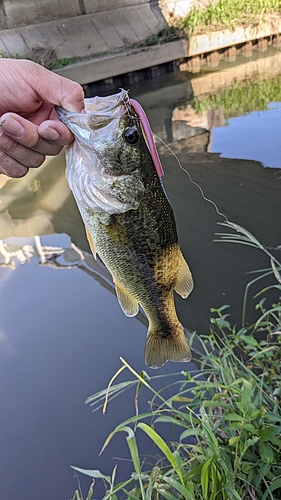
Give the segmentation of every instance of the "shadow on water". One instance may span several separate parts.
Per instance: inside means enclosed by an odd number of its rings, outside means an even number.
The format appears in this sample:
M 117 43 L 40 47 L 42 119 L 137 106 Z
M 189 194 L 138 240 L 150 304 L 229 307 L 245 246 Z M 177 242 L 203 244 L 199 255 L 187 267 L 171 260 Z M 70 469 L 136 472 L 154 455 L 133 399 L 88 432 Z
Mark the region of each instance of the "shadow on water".
M 123 357 L 138 371 L 145 369 L 143 354 L 146 331 L 146 320 L 141 314 L 136 318 L 126 318 L 118 305 L 108 272 L 90 253 L 82 222 L 64 175 L 64 159 L 62 155 L 53 159 L 49 158 L 41 169 L 32 171 L 22 180 L 8 180 L 2 177 L 0 195 L 0 334 L 1 426 L 0 443 L 2 458 L 0 462 L 1 490 L 3 496 L 13 498 L 70 499 L 77 484 L 68 465 L 99 469 L 110 474 L 114 464 L 112 457 L 128 457 L 123 436 L 117 436 L 99 459 L 98 454 L 106 437 L 114 426 L 134 413 L 133 393 L 124 395 L 110 404 L 107 415 L 96 413 L 92 415 L 90 407 L 84 405 L 85 398 L 104 387 L 120 365 L 119 356 Z M 211 72 L 193 76 L 183 73 L 164 76 L 152 82 L 143 82 L 131 88 L 131 96 L 138 99 L 146 110 L 154 132 L 174 150 L 182 165 L 227 218 L 245 227 L 270 248 L 280 245 L 280 226 L 279 222 L 281 170 L 263 167 L 259 161 L 252 161 L 248 148 L 243 159 L 230 159 L 227 155 L 225 132 L 230 133 L 234 144 L 238 133 L 231 120 L 239 119 L 239 126 L 255 150 L 256 139 L 251 134 L 258 125 L 261 108 L 241 109 L 241 102 L 229 110 L 231 97 L 242 94 L 241 88 L 248 85 L 248 90 L 262 80 L 261 69 L 266 63 L 267 78 L 279 78 L 276 66 L 281 54 L 276 50 L 269 58 L 263 57 Z M 212 204 L 205 201 L 200 192 L 170 153 L 159 143 L 165 173 L 164 184 L 175 212 L 181 246 L 194 275 L 195 289 L 186 301 L 175 297 L 179 316 L 186 328 L 207 334 L 210 308 L 231 303 L 231 321 L 240 325 L 243 290 L 250 277 L 245 272 L 269 266 L 266 257 L 260 251 L 244 247 L 214 242 L 215 233 L 222 231 L 218 223 L 223 221 Z M 167 374 L 178 370 L 194 368 L 194 364 L 175 364 L 168 363 L 157 372 Z M 270 115 L 268 122 L 272 137 L 278 126 L 277 115 Z M 269 149 L 276 159 L 279 145 L 275 137 Z M 246 64 L 252 64 L 251 84 L 245 79 L 250 71 Z M 251 115 L 253 127 L 241 127 Z M 124 472 L 129 466 L 127 462 L 121 461 L 119 467 Z M 270 89 L 267 103 L 276 101 Z M 267 166 L 275 166 L 267 155 Z M 226 90 L 232 87 L 233 92 L 227 95 Z

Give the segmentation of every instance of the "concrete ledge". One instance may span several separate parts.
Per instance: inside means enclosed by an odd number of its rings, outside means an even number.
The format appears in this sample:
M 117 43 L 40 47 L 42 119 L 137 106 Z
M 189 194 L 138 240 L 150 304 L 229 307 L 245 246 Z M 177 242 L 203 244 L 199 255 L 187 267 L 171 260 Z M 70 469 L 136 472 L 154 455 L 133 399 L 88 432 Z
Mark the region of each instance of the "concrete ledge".
M 209 34 L 195 35 L 190 37 L 189 42 L 189 47 L 188 56 L 190 57 L 218 50 L 224 48 L 246 43 L 257 39 L 269 37 L 281 32 L 281 20 L 277 19 L 275 22 L 265 23 L 264 25 L 255 27 L 236 27 L 234 32 L 228 29 L 207 33 Z
M 101 57 L 85 60 L 72 65 L 66 66 L 56 71 L 59 75 L 69 78 L 82 84 L 86 84 L 117 76 L 123 73 L 136 71 L 163 64 L 187 57 L 188 49 L 188 42 L 183 40 L 176 41 L 161 45 L 153 46 L 141 49 L 130 49 Z

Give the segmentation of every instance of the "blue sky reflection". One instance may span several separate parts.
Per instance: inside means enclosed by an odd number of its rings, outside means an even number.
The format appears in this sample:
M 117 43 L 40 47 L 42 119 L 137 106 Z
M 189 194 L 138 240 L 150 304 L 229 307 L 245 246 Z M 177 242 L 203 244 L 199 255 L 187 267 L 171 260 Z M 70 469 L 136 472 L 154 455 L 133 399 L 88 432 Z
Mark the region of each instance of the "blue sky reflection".
M 281 103 L 270 103 L 267 110 L 263 111 L 255 111 L 249 114 L 242 116 L 228 119 L 223 127 L 217 127 L 212 129 L 212 141 L 210 145 L 210 151 L 220 153 L 221 157 L 226 158 L 231 158 L 253 160 L 261 162 L 266 167 L 277 168 L 281 168 Z

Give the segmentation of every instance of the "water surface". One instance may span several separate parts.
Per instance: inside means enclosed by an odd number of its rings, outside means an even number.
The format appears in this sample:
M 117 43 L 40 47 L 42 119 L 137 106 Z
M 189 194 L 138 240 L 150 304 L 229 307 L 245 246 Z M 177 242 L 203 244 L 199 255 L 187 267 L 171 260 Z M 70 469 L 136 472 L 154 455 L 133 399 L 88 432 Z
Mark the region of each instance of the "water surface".
M 116 461 L 111 457 L 128 457 L 124 436 L 117 436 L 100 458 L 98 453 L 109 432 L 119 423 L 134 413 L 133 393 L 112 402 L 105 417 L 100 411 L 94 414 L 84 403 L 87 397 L 106 386 L 111 377 L 120 366 L 120 355 L 138 371 L 144 369 L 153 376 L 155 372 L 145 366 L 143 356 L 146 333 L 145 319 L 140 315 L 136 318 L 126 318 L 119 307 L 109 275 L 102 265 L 91 256 L 80 216 L 64 177 L 64 157 L 47 160 L 44 166 L 20 180 L 0 179 L 0 310 L 0 422 L 0 471 L 2 496 L 16 500 L 30 498 L 70 500 L 77 485 L 69 465 L 102 470 L 106 474 L 110 473 Z M 194 108 L 194 97 L 200 100 L 233 84 L 232 77 L 244 74 L 248 60 L 240 60 L 238 65 L 196 75 L 177 73 L 131 87 L 131 95 L 140 101 L 146 110 L 154 132 L 172 148 L 189 175 L 180 168 L 176 159 L 159 143 L 165 173 L 164 184 L 175 212 L 181 246 L 193 273 L 196 288 L 186 301 L 175 297 L 179 318 L 187 328 L 200 334 L 207 334 L 211 307 L 231 304 L 231 321 L 240 325 L 243 290 L 250 279 L 246 272 L 268 266 L 268 260 L 262 252 L 250 248 L 214 242 L 216 232 L 223 231 L 217 223 L 223 221 L 213 205 L 204 200 L 200 191 L 190 180 L 189 174 L 202 188 L 207 198 L 211 199 L 230 220 L 244 226 L 270 248 L 280 245 L 280 143 L 279 138 L 280 102 L 268 101 L 268 108 L 232 117 L 226 116 L 226 109 L 211 106 L 200 113 Z M 272 68 L 273 77 L 277 77 L 275 67 L 279 54 L 276 50 L 269 59 L 264 55 L 254 58 L 253 64 L 259 60 L 262 67 Z M 184 369 L 193 369 L 196 365 L 168 363 L 156 373 L 164 374 Z M 128 462 L 118 461 L 121 475 L 131 468 Z M 250 296 L 248 321 L 252 320 L 253 290 Z M 256 65 L 252 85 L 258 80 Z M 98 489 L 95 497 L 100 499 L 102 491 Z M 142 404 L 147 408 L 148 394 Z M 157 453 L 149 447 L 149 453 Z

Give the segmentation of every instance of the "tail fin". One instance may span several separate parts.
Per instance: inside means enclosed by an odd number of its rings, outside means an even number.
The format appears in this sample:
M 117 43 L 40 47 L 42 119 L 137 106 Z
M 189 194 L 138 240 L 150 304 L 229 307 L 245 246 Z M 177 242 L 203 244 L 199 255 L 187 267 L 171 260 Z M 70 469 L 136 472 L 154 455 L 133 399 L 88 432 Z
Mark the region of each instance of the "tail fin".
M 185 336 L 183 328 L 179 322 L 177 331 L 171 335 L 164 337 L 161 333 L 149 329 L 145 349 L 145 361 L 148 366 L 152 368 L 157 368 L 163 365 L 167 361 L 169 360 L 177 362 L 187 362 L 191 360 L 192 355 Z

